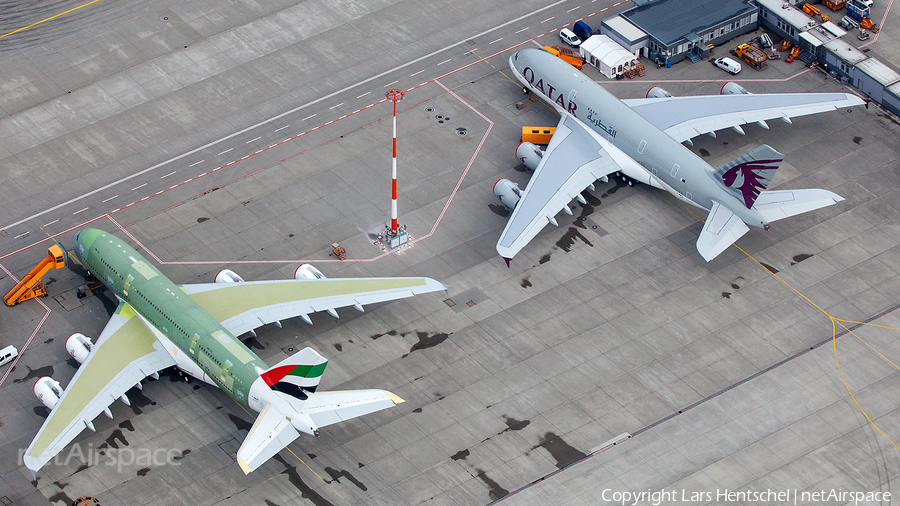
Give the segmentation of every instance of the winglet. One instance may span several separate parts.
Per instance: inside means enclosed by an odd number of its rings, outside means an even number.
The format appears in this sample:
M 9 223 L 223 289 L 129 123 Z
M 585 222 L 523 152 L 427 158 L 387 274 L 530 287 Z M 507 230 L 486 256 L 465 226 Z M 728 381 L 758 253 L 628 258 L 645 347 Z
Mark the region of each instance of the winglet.
M 510 267 L 511 258 L 506 257 L 502 257 L 505 261 L 508 268 Z

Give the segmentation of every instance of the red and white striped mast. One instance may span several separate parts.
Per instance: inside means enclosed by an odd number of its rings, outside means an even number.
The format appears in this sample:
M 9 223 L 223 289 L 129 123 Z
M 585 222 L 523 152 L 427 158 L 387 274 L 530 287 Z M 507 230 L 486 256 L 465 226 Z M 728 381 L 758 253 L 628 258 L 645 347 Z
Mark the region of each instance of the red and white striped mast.
M 392 166 L 392 193 L 391 222 L 390 231 L 391 247 L 395 247 L 393 239 L 397 238 L 400 234 L 398 225 L 397 196 L 397 126 L 396 105 L 397 101 L 402 100 L 405 93 L 402 89 L 392 88 L 385 93 L 385 97 L 393 102 L 393 111 Z

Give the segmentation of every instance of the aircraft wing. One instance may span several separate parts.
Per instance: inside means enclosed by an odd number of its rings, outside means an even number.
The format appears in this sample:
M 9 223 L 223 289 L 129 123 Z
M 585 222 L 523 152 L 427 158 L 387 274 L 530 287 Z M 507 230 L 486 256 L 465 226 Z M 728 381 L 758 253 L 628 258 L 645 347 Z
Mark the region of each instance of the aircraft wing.
M 147 376 L 174 365 L 175 361 L 127 303 L 121 300 L 118 308 L 101 333 L 87 358 L 75 374 L 24 455 L 24 462 L 33 475 L 66 446 L 102 412 L 112 403 Z
M 222 324 L 233 335 L 238 336 L 265 324 L 299 316 L 305 317 L 314 312 L 352 306 L 362 311 L 363 305 L 409 297 L 414 295 L 448 289 L 448 286 L 429 278 L 336 278 L 336 279 L 256 281 L 232 283 L 215 283 L 183 285 L 182 289 L 199 305 Z
M 599 178 L 620 170 L 620 166 L 583 124 L 568 114 L 563 114 L 552 138 L 497 243 L 497 252 L 507 260 L 514 256 L 549 223 L 555 223 L 555 215 L 582 191 Z
M 862 105 L 866 102 L 855 95 L 846 93 L 746 94 L 634 99 L 621 100 L 655 126 L 681 143 L 696 136 L 731 127 L 773 119 L 785 119 L 835 110 L 839 108 Z

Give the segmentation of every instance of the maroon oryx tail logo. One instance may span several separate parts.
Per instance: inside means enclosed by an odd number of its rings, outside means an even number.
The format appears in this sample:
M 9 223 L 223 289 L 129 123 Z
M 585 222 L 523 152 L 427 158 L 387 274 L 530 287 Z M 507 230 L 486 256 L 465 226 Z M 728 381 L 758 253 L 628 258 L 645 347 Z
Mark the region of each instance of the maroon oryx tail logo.
M 744 204 L 748 209 L 752 207 L 760 192 L 767 187 L 783 159 L 782 155 L 765 144 L 742 156 L 715 172 L 719 181 L 736 197 L 743 200 Z

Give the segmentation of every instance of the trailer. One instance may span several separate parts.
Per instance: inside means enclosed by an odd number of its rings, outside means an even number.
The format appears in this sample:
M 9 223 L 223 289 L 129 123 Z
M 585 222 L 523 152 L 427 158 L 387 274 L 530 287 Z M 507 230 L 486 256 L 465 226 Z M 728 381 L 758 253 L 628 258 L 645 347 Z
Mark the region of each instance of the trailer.
M 837 11 L 845 6 L 846 2 L 845 0 L 823 0 L 824 5 L 829 8 L 833 11 Z
M 870 15 L 870 11 L 869 7 L 862 3 L 855 0 L 850 0 L 846 5 L 848 15 L 853 19 L 857 21 L 861 21 L 865 18 L 868 18 Z
M 746 43 L 738 45 L 731 53 L 740 58 L 757 70 L 764 70 L 767 66 L 767 56 L 752 46 Z

